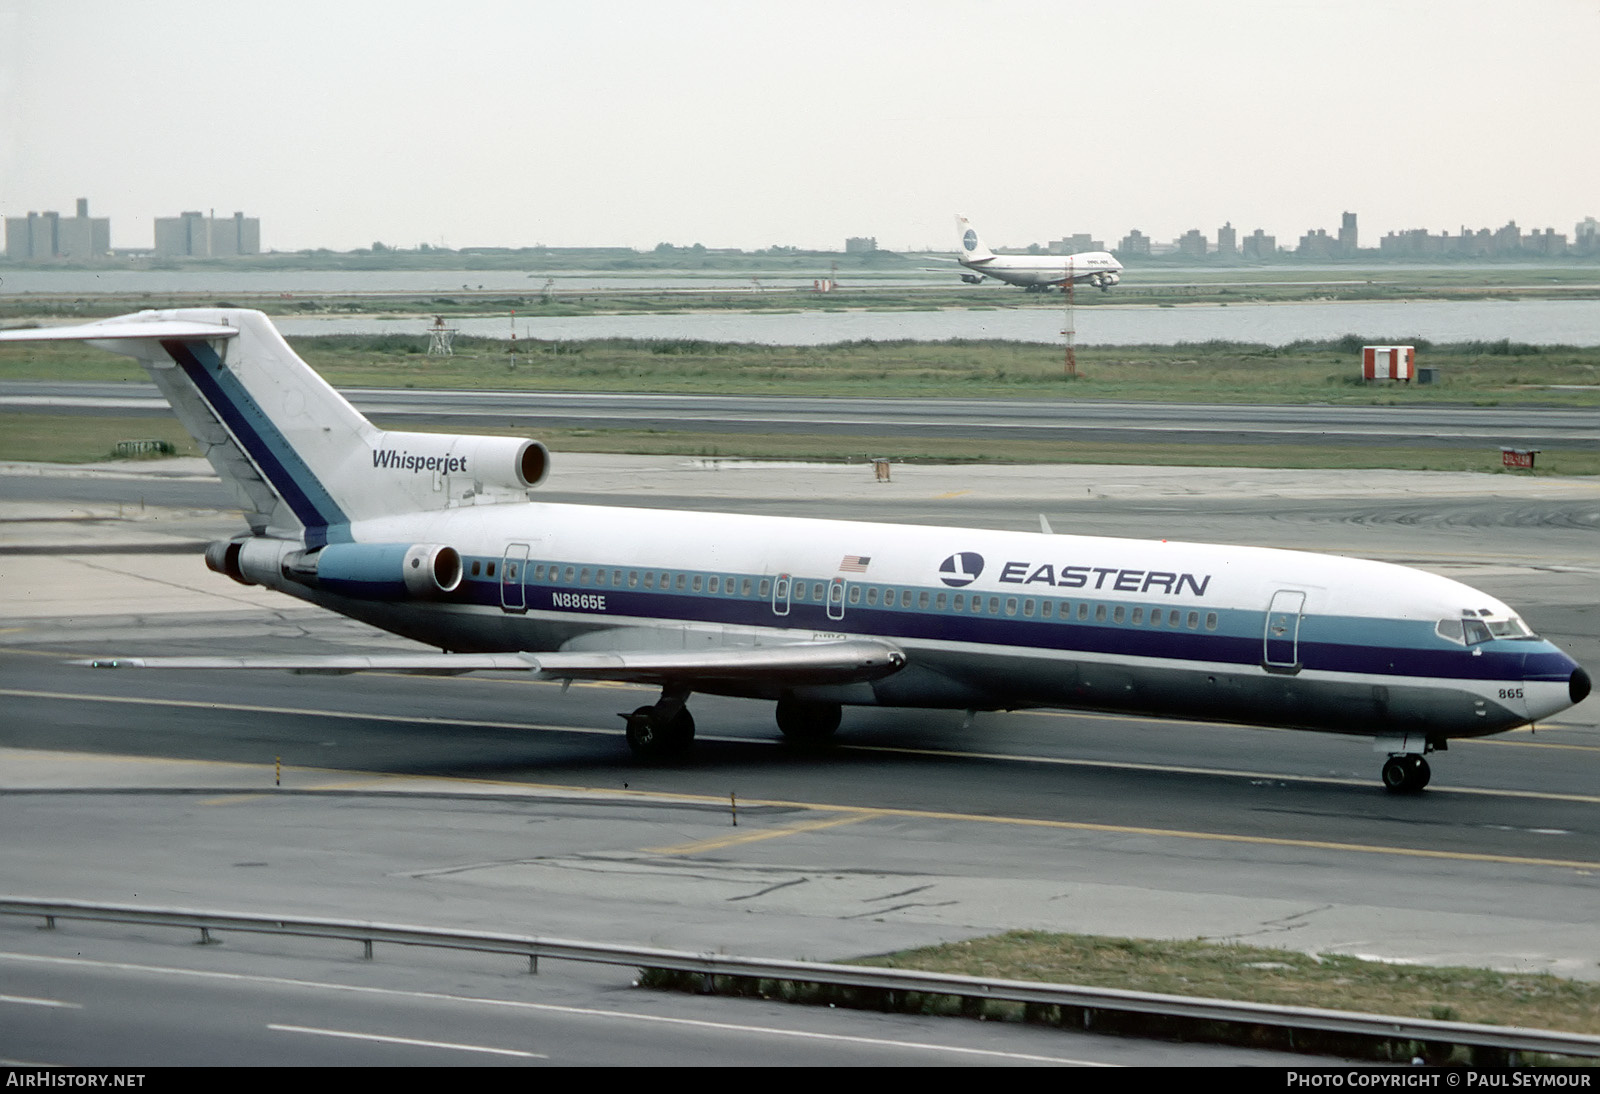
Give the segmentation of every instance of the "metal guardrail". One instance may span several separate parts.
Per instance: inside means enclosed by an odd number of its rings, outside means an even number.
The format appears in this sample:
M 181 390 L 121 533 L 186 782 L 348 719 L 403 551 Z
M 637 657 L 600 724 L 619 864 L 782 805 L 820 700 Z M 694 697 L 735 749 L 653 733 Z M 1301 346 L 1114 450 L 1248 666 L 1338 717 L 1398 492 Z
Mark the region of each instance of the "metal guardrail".
M 0 914 L 43 918 L 51 928 L 57 919 L 116 922 L 196 929 L 207 943 L 213 930 L 341 939 L 363 942 L 368 959 L 375 943 L 457 949 L 525 956 L 536 973 L 538 958 L 641 967 L 704 975 L 791 981 L 884 991 L 1061 1006 L 1362 1036 L 1385 1041 L 1415 1041 L 1571 1056 L 1600 1058 L 1600 1036 L 1534 1029 L 1191 997 L 1116 989 L 1005 980 L 951 974 L 681 951 L 518 935 L 298 916 L 270 916 L 0 896 Z

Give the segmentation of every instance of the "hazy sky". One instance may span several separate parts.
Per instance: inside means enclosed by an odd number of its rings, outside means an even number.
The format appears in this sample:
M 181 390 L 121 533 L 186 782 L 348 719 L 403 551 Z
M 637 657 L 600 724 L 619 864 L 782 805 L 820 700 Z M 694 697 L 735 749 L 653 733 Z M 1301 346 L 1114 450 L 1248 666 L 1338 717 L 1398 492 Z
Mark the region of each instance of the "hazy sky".
M 969 215 L 992 245 L 1018 245 L 1086 231 L 1112 245 L 1133 226 L 1164 242 L 1191 228 L 1263 228 L 1290 246 L 1311 226 L 1337 231 L 1341 211 L 1358 212 L 1363 246 L 1398 228 L 1519 225 L 1571 233 L 1575 220 L 1600 213 L 1600 0 L 1118 0 L 759 2 L 288 0 L 0 0 L 0 213 L 55 209 L 70 215 L 80 195 L 111 221 L 114 246 L 151 246 L 153 217 L 192 208 L 260 217 L 263 248 L 441 245 L 793 246 L 840 249 L 847 235 L 874 235 L 884 248 L 954 247 L 953 213 Z

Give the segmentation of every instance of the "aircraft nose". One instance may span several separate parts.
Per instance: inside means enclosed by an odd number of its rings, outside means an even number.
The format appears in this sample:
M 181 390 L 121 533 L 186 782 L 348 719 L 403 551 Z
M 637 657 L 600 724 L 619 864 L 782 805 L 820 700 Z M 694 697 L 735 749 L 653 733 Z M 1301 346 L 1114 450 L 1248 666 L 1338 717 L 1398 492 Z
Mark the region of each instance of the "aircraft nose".
M 1575 666 L 1569 678 L 1569 695 L 1573 705 L 1580 703 L 1590 694 L 1592 683 L 1589 674 L 1580 666 Z

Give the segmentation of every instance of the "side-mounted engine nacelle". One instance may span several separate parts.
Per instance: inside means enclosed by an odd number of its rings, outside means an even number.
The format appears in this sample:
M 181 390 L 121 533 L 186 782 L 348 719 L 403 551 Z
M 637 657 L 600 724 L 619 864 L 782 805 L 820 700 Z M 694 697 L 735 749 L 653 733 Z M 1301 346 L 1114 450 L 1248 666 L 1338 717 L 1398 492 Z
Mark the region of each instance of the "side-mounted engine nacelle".
M 301 551 L 297 543 L 264 537 L 244 537 L 210 543 L 205 551 L 205 561 L 208 568 L 244 585 L 263 585 L 274 587 L 280 583 L 286 561 Z
M 348 543 L 328 545 L 293 561 L 286 572 L 288 576 L 341 595 L 365 599 L 432 598 L 454 592 L 462 583 L 463 567 L 460 553 L 453 547 L 437 544 L 393 544 Z
M 961 279 L 964 283 L 977 285 L 981 283 L 986 279 L 984 275 L 967 273 L 960 275 Z
M 439 544 L 341 543 L 307 551 L 292 542 L 259 536 L 211 543 L 205 553 L 207 567 L 242 584 L 281 587 L 284 580 L 362 599 L 427 599 L 449 594 L 460 587 L 463 577 L 462 559 L 456 548 Z
M 1104 290 L 1106 290 L 1120 282 L 1120 275 L 1115 272 L 1108 271 L 1094 275 L 1091 279 L 1091 283 Z

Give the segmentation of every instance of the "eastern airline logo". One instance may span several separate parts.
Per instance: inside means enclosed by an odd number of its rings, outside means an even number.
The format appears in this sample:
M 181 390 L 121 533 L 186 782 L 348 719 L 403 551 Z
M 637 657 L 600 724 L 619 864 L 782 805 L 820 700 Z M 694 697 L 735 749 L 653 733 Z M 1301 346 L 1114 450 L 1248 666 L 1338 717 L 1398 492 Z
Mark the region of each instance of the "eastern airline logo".
M 981 575 L 984 565 L 982 556 L 973 552 L 963 552 L 951 556 L 942 562 L 939 568 L 940 580 L 946 585 L 952 587 L 963 587 L 972 583 Z
M 975 230 L 969 229 L 964 233 L 962 241 L 963 247 L 969 251 L 975 250 L 977 245 L 977 238 Z

